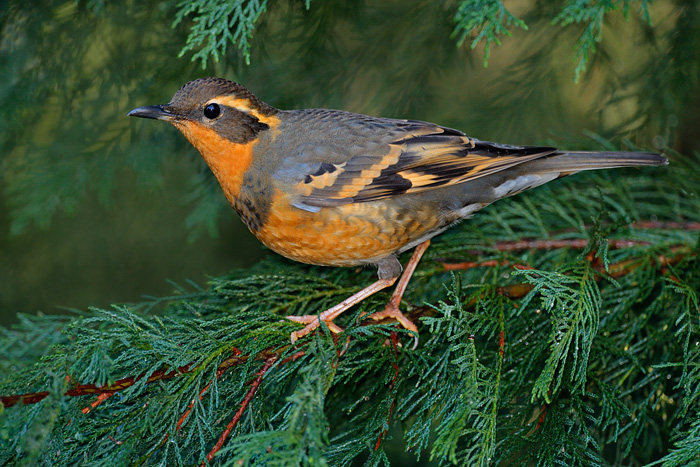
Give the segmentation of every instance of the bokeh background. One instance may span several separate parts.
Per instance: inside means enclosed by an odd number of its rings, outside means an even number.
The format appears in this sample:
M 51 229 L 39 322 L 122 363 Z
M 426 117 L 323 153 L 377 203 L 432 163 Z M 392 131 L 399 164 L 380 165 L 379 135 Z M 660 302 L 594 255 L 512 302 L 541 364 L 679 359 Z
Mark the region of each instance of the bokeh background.
M 510 12 L 526 22 L 528 30 L 512 27 L 512 37 L 500 36 L 503 45 L 491 47 L 488 67 L 484 67 L 484 44 L 469 48 L 475 30 L 460 47 L 452 36 L 457 2 L 382 0 L 367 2 L 337 0 L 272 2 L 257 23 L 251 40 L 250 65 L 235 45 L 229 43 L 218 61 L 191 60 L 197 49 L 180 55 L 195 22 L 193 13 L 174 25 L 179 1 L 72 1 L 3 2 L 0 9 L 0 324 L 13 323 L 17 313 L 61 313 L 66 309 L 139 301 L 145 295 L 169 295 L 181 287 L 205 286 L 207 278 L 251 265 L 267 252 L 247 231 L 227 203 L 196 151 L 168 124 L 125 117 L 128 110 L 141 105 L 165 103 L 184 82 L 203 76 L 222 76 L 242 83 L 267 103 L 283 109 L 317 107 L 337 108 L 375 115 L 426 120 L 463 130 L 472 137 L 516 144 L 548 144 L 577 149 L 623 148 L 670 149 L 687 156 L 698 150 L 700 138 L 700 8 L 695 1 L 660 1 L 648 5 L 648 20 L 642 8 L 647 2 L 633 2 L 627 17 L 620 11 L 608 14 L 587 67 L 575 84 L 576 44 L 587 25 L 551 23 L 562 7 L 561 3 L 521 0 L 505 2 Z

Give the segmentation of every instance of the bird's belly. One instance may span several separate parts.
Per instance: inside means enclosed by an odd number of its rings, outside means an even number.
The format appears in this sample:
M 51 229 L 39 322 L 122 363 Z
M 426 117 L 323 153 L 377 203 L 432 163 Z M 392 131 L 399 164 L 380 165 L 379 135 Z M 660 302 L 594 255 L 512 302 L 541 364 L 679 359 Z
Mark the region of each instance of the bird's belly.
M 350 204 L 335 207 L 323 208 L 317 213 L 309 212 L 289 205 L 283 198 L 272 205 L 265 223 L 258 230 L 253 232 L 260 241 L 275 252 L 294 260 L 311 264 L 335 266 L 352 266 L 375 262 L 399 250 L 406 245 L 441 227 L 435 213 L 426 208 L 408 211 L 400 206 L 374 202 Z

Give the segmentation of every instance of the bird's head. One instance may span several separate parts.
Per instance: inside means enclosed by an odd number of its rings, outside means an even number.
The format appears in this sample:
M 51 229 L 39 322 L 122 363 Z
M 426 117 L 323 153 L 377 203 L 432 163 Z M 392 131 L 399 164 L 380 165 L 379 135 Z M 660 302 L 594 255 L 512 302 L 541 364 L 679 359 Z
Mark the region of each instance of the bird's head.
M 233 143 L 244 144 L 256 139 L 261 131 L 267 130 L 276 123 L 277 109 L 265 104 L 240 84 L 220 78 L 203 78 L 188 82 L 178 90 L 168 104 L 139 107 L 130 111 L 127 115 L 168 121 L 178 128 L 198 150 L 201 143 L 198 138 L 222 138 Z
M 279 124 L 278 110 L 262 102 L 243 86 L 221 78 L 202 78 L 187 83 L 178 90 L 168 104 L 139 107 L 131 111 L 126 115 L 168 121 L 181 131 L 191 144 L 197 148 L 218 179 L 230 200 L 239 193 L 243 173 L 249 168 L 252 158 L 252 149 L 262 133 L 267 131 Z

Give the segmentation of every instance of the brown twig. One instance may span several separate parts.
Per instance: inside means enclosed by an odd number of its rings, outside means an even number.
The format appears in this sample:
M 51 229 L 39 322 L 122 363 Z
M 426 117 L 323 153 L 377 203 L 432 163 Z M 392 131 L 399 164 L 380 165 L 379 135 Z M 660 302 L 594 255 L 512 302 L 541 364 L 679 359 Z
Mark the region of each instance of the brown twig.
M 97 394 L 105 400 L 108 396 L 102 394 L 112 394 L 129 388 L 144 378 L 147 374 L 142 374 L 135 376 L 125 377 L 109 385 L 99 386 L 92 384 L 77 384 L 71 389 L 64 394 L 70 397 Z M 31 404 L 38 403 L 49 395 L 49 391 L 30 393 L 8 396 L 0 396 L 0 401 L 6 409 L 18 403 Z M 146 380 L 147 384 L 163 380 L 171 379 L 196 370 L 199 366 L 188 364 L 174 369 L 163 369 L 153 372 Z M 234 349 L 234 355 L 221 362 L 217 370 L 217 375 L 231 367 L 245 363 L 249 359 L 248 355 L 235 354 L 238 349 Z M 258 354 L 255 358 L 263 360 L 268 358 L 272 355 L 280 354 L 286 350 L 285 347 L 274 351 L 269 349 Z
M 513 252 L 527 250 L 547 250 L 568 248 L 575 249 L 581 249 L 586 248 L 589 244 L 589 239 L 547 240 L 527 240 L 522 240 L 498 242 L 491 246 L 494 249 L 503 252 Z M 473 268 L 483 267 L 509 266 L 519 269 L 534 269 L 530 266 L 516 263 L 511 263 L 507 260 L 490 260 L 479 262 L 470 261 L 466 262 L 450 263 L 442 260 L 438 260 L 445 269 L 449 271 L 458 270 L 465 270 Z M 635 246 L 647 246 L 651 243 L 644 241 L 640 241 L 620 239 L 608 239 L 608 246 L 612 249 L 618 249 L 627 248 Z M 473 249 L 470 253 L 475 254 L 481 252 Z
M 505 332 L 502 328 L 499 332 L 499 354 L 501 358 L 502 359 L 504 355 L 505 341 Z
M 110 435 L 108 435 L 107 438 L 111 440 L 114 444 L 119 445 L 120 445 L 124 443 L 123 441 L 119 441 L 115 439 L 115 438 Z
M 589 243 L 589 239 L 547 240 L 538 240 L 527 239 L 523 240 L 498 242 L 490 246 L 490 249 L 506 252 L 520 251 L 532 249 L 537 250 L 548 250 L 566 248 L 582 249 L 587 247 Z M 700 222 L 686 222 L 640 221 L 635 223 L 630 224 L 629 228 L 644 230 L 652 229 L 673 230 L 700 230 Z M 635 246 L 648 246 L 651 242 L 625 239 L 608 239 L 608 246 L 613 249 L 625 248 Z M 552 233 L 559 234 L 575 231 L 572 229 L 566 229 Z M 484 250 L 472 250 L 472 253 L 477 253 Z
M 520 269 L 534 269 L 529 266 L 515 263 L 511 263 L 506 260 L 499 261 L 495 260 L 488 260 L 490 261 L 476 262 L 467 262 L 451 263 L 441 262 L 442 266 L 448 271 L 453 270 L 463 270 L 480 267 L 487 267 L 506 266 L 510 265 L 512 267 Z
M 103 392 L 97 397 L 95 401 L 90 404 L 90 406 L 82 408 L 82 412 L 83 414 L 87 414 L 88 413 L 95 408 L 104 401 L 110 397 L 115 393 L 112 392 Z
M 650 259 L 663 273 L 667 272 L 668 267 L 673 265 L 688 257 L 688 254 L 692 252 L 689 246 L 676 246 L 671 248 L 672 256 L 660 255 Z M 632 272 L 648 263 L 647 261 L 636 259 L 631 259 L 609 265 L 607 273 L 610 277 L 616 278 L 621 277 Z M 604 273 L 605 269 L 601 263 L 594 266 L 599 272 Z
M 195 403 L 195 399 L 192 399 L 185 412 L 180 418 L 176 424 L 175 431 L 179 431 L 193 408 Z M 211 385 L 212 382 L 210 382 L 200 391 L 199 396 L 199 400 L 202 400 L 205 394 Z M 169 433 L 166 434 L 160 444 L 165 444 L 169 437 Z M 217 371 L 217 379 L 219 375 Z
M 239 421 L 245 410 L 254 397 L 261 383 L 264 376 L 269 369 L 277 360 L 278 356 L 270 356 L 265 362 L 265 363 L 257 373 L 255 379 L 250 383 L 251 387 L 242 402 L 240 407 L 219 438 L 217 442 L 210 452 L 206 456 L 207 461 L 211 461 L 217 452 L 221 450 L 228 436 Z M 207 462 L 202 462 L 201 466 L 204 467 Z M 285 361 L 289 361 L 289 359 L 285 359 Z
M 73 388 L 67 391 L 65 395 L 71 397 L 94 394 L 111 393 L 117 392 L 128 388 L 143 378 L 145 374 L 129 377 L 118 380 L 114 383 L 109 385 L 99 386 L 92 384 L 78 384 Z M 31 404 L 38 403 L 49 395 L 48 390 L 39 392 L 8 396 L 0 396 L 0 401 L 5 408 L 10 407 L 20 402 L 27 404 Z M 170 379 L 193 370 L 192 365 L 188 364 L 173 370 L 167 369 L 158 370 L 148 377 L 147 383 L 149 383 L 160 380 Z
M 633 223 L 628 226 L 631 230 L 637 229 L 638 230 L 650 230 L 654 229 L 661 230 L 700 230 L 700 222 L 695 222 L 691 221 L 687 222 L 665 221 L 660 221 L 645 220 Z M 573 228 L 566 228 L 550 232 L 554 235 L 575 232 L 579 232 L 579 229 Z M 587 225 L 583 228 L 590 230 L 591 226 Z M 611 224 L 605 222 L 602 226 L 607 226 Z
M 593 268 L 602 275 L 596 277 L 597 282 L 604 277 L 619 278 L 631 273 L 637 269 L 650 263 L 656 265 L 665 275 L 669 267 L 688 257 L 691 252 L 690 246 L 680 245 L 671 248 L 671 255 L 660 255 L 650 258 L 636 258 L 609 264 L 607 271 L 601 260 L 595 256 L 595 252 L 588 253 L 587 258 L 592 264 Z M 534 287 L 531 283 L 519 283 L 496 287 L 496 293 L 511 299 L 517 299 L 525 297 Z M 419 306 L 414 308 L 406 315 L 410 320 L 415 322 L 419 317 L 433 314 L 434 310 L 427 306 Z M 466 263 L 441 263 L 446 270 L 462 270 L 485 265 L 481 263 Z M 485 292 L 464 304 L 464 308 L 473 308 L 477 302 L 485 296 Z M 507 261 L 499 262 L 495 261 L 487 265 L 509 265 Z M 509 264 L 515 269 L 533 269 L 515 264 Z M 670 276 L 671 280 L 678 281 L 676 277 Z
M 630 227 L 640 229 L 655 229 L 678 230 L 700 230 L 700 222 L 679 222 L 667 221 L 669 222 L 661 221 L 639 221 L 639 222 L 632 223 Z
M 510 252 L 528 250 L 548 250 L 568 248 L 579 249 L 586 248 L 589 244 L 589 239 L 571 239 L 549 240 L 526 240 L 496 242 L 490 248 L 504 252 Z M 651 242 L 622 239 L 608 239 L 608 246 L 613 249 L 618 249 L 636 246 L 648 246 Z
M 196 401 L 193 399 L 188 406 L 187 410 L 185 412 L 178 421 L 176 425 L 176 431 L 180 431 L 179 430 L 183 424 L 193 408 Z M 202 400 L 206 392 L 207 392 L 213 381 L 212 379 L 201 391 L 198 396 L 199 400 Z M 233 349 L 233 353 L 235 357 L 241 356 L 242 352 L 235 347 Z M 217 380 L 225 370 L 220 367 L 217 369 L 216 376 Z M 167 433 L 163 441 L 164 443 L 168 437 Z

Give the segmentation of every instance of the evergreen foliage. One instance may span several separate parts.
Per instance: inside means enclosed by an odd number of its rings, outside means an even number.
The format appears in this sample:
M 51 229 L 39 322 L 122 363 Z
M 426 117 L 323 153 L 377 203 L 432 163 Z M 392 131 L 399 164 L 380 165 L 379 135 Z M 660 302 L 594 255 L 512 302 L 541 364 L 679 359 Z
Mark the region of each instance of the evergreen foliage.
M 259 17 L 267 8 L 267 0 L 242 0 L 231 2 L 222 2 L 214 0 L 207 0 L 196 2 L 185 0 L 179 4 L 174 25 L 179 24 L 187 16 L 194 13 L 195 17 L 186 45 L 180 53 L 180 56 L 196 48 L 198 49 L 191 59 L 200 59 L 205 69 L 207 57 L 212 56 L 215 61 L 219 61 L 219 56 L 225 54 L 228 42 L 238 45 L 248 64 L 250 63 L 250 42 L 255 25 Z M 206 41 L 205 45 L 200 47 Z
M 467 37 L 475 30 L 479 32 L 471 41 L 470 46 L 473 50 L 483 39 L 484 43 L 484 67 L 488 64 L 491 44 L 501 45 L 501 43 L 497 36 L 502 35 L 511 36 L 508 27 L 512 24 L 527 30 L 526 23 L 512 15 L 505 7 L 501 1 L 495 0 L 463 0 L 459 5 L 454 17 L 455 27 L 453 37 L 457 38 L 457 43 L 461 46 Z
M 338 322 L 347 329 L 337 337 L 321 331 L 291 347 L 288 334 L 299 326 L 281 318 L 288 314 L 317 313 L 371 281 L 374 272 L 304 266 L 274 257 L 247 271 L 213 279 L 205 290 L 191 285 L 174 296 L 62 317 L 28 317 L 3 335 L 2 396 L 25 394 L 26 404 L 3 397 L 1 462 L 31 461 L 39 464 L 144 465 L 190 465 L 202 462 L 232 421 L 236 424 L 211 462 L 220 465 L 351 465 L 361 458 L 366 465 L 387 465 L 396 454 L 384 450 L 390 437 L 401 438 L 414 457 L 440 465 L 639 465 L 656 460 L 662 465 L 685 465 L 698 457 L 699 380 L 700 200 L 693 190 L 700 181 L 692 164 L 678 163 L 675 171 L 660 168 L 577 175 L 498 203 L 434 241 L 409 288 L 410 315 L 420 321 L 420 347 L 409 351 L 411 336 L 391 323 L 363 323 L 359 313 L 382 307 L 387 293 L 368 299 Z M 587 245 L 586 249 L 545 247 L 544 241 Z M 446 265 L 477 261 L 462 271 L 446 272 Z
M 211 0 L 185 0 L 179 4 L 174 25 L 179 24 L 184 18 L 193 15 L 193 25 L 185 46 L 180 53 L 181 56 L 196 49 L 191 60 L 200 60 L 204 69 L 209 56 L 216 61 L 225 53 L 228 43 L 237 44 L 247 63 L 250 64 L 250 42 L 256 23 L 267 8 L 267 0 L 238 0 L 227 2 L 219 2 Z M 453 19 L 455 26 L 452 36 L 460 47 L 469 35 L 476 31 L 470 42 L 472 50 L 483 41 L 484 45 L 484 67 L 488 64 L 491 44 L 501 45 L 498 35 L 511 36 L 509 29 L 511 25 L 527 30 L 526 23 L 512 14 L 500 0 L 461 0 L 458 4 Z M 585 69 L 601 38 L 605 16 L 614 11 L 622 10 L 625 18 L 629 18 L 631 6 L 629 1 L 606 0 L 597 2 L 586 0 L 570 0 L 551 21 L 566 26 L 573 23 L 583 23 L 585 27 L 575 46 L 577 62 L 575 72 L 576 82 Z M 639 0 L 638 12 L 647 23 L 651 24 L 647 0 Z M 311 0 L 305 0 L 306 10 L 310 8 Z
M 581 74 L 585 70 L 592 55 L 596 50 L 596 43 L 601 41 L 605 16 L 611 12 L 621 10 L 627 20 L 630 15 L 631 3 L 638 3 L 638 14 L 651 26 L 651 18 L 649 12 L 649 2 L 645 0 L 635 2 L 611 0 L 605 0 L 593 2 L 586 0 L 569 0 L 560 13 L 554 18 L 553 22 L 565 26 L 571 23 L 583 23 L 585 27 L 575 45 L 575 58 L 577 62 L 575 70 L 575 78 L 577 82 Z

